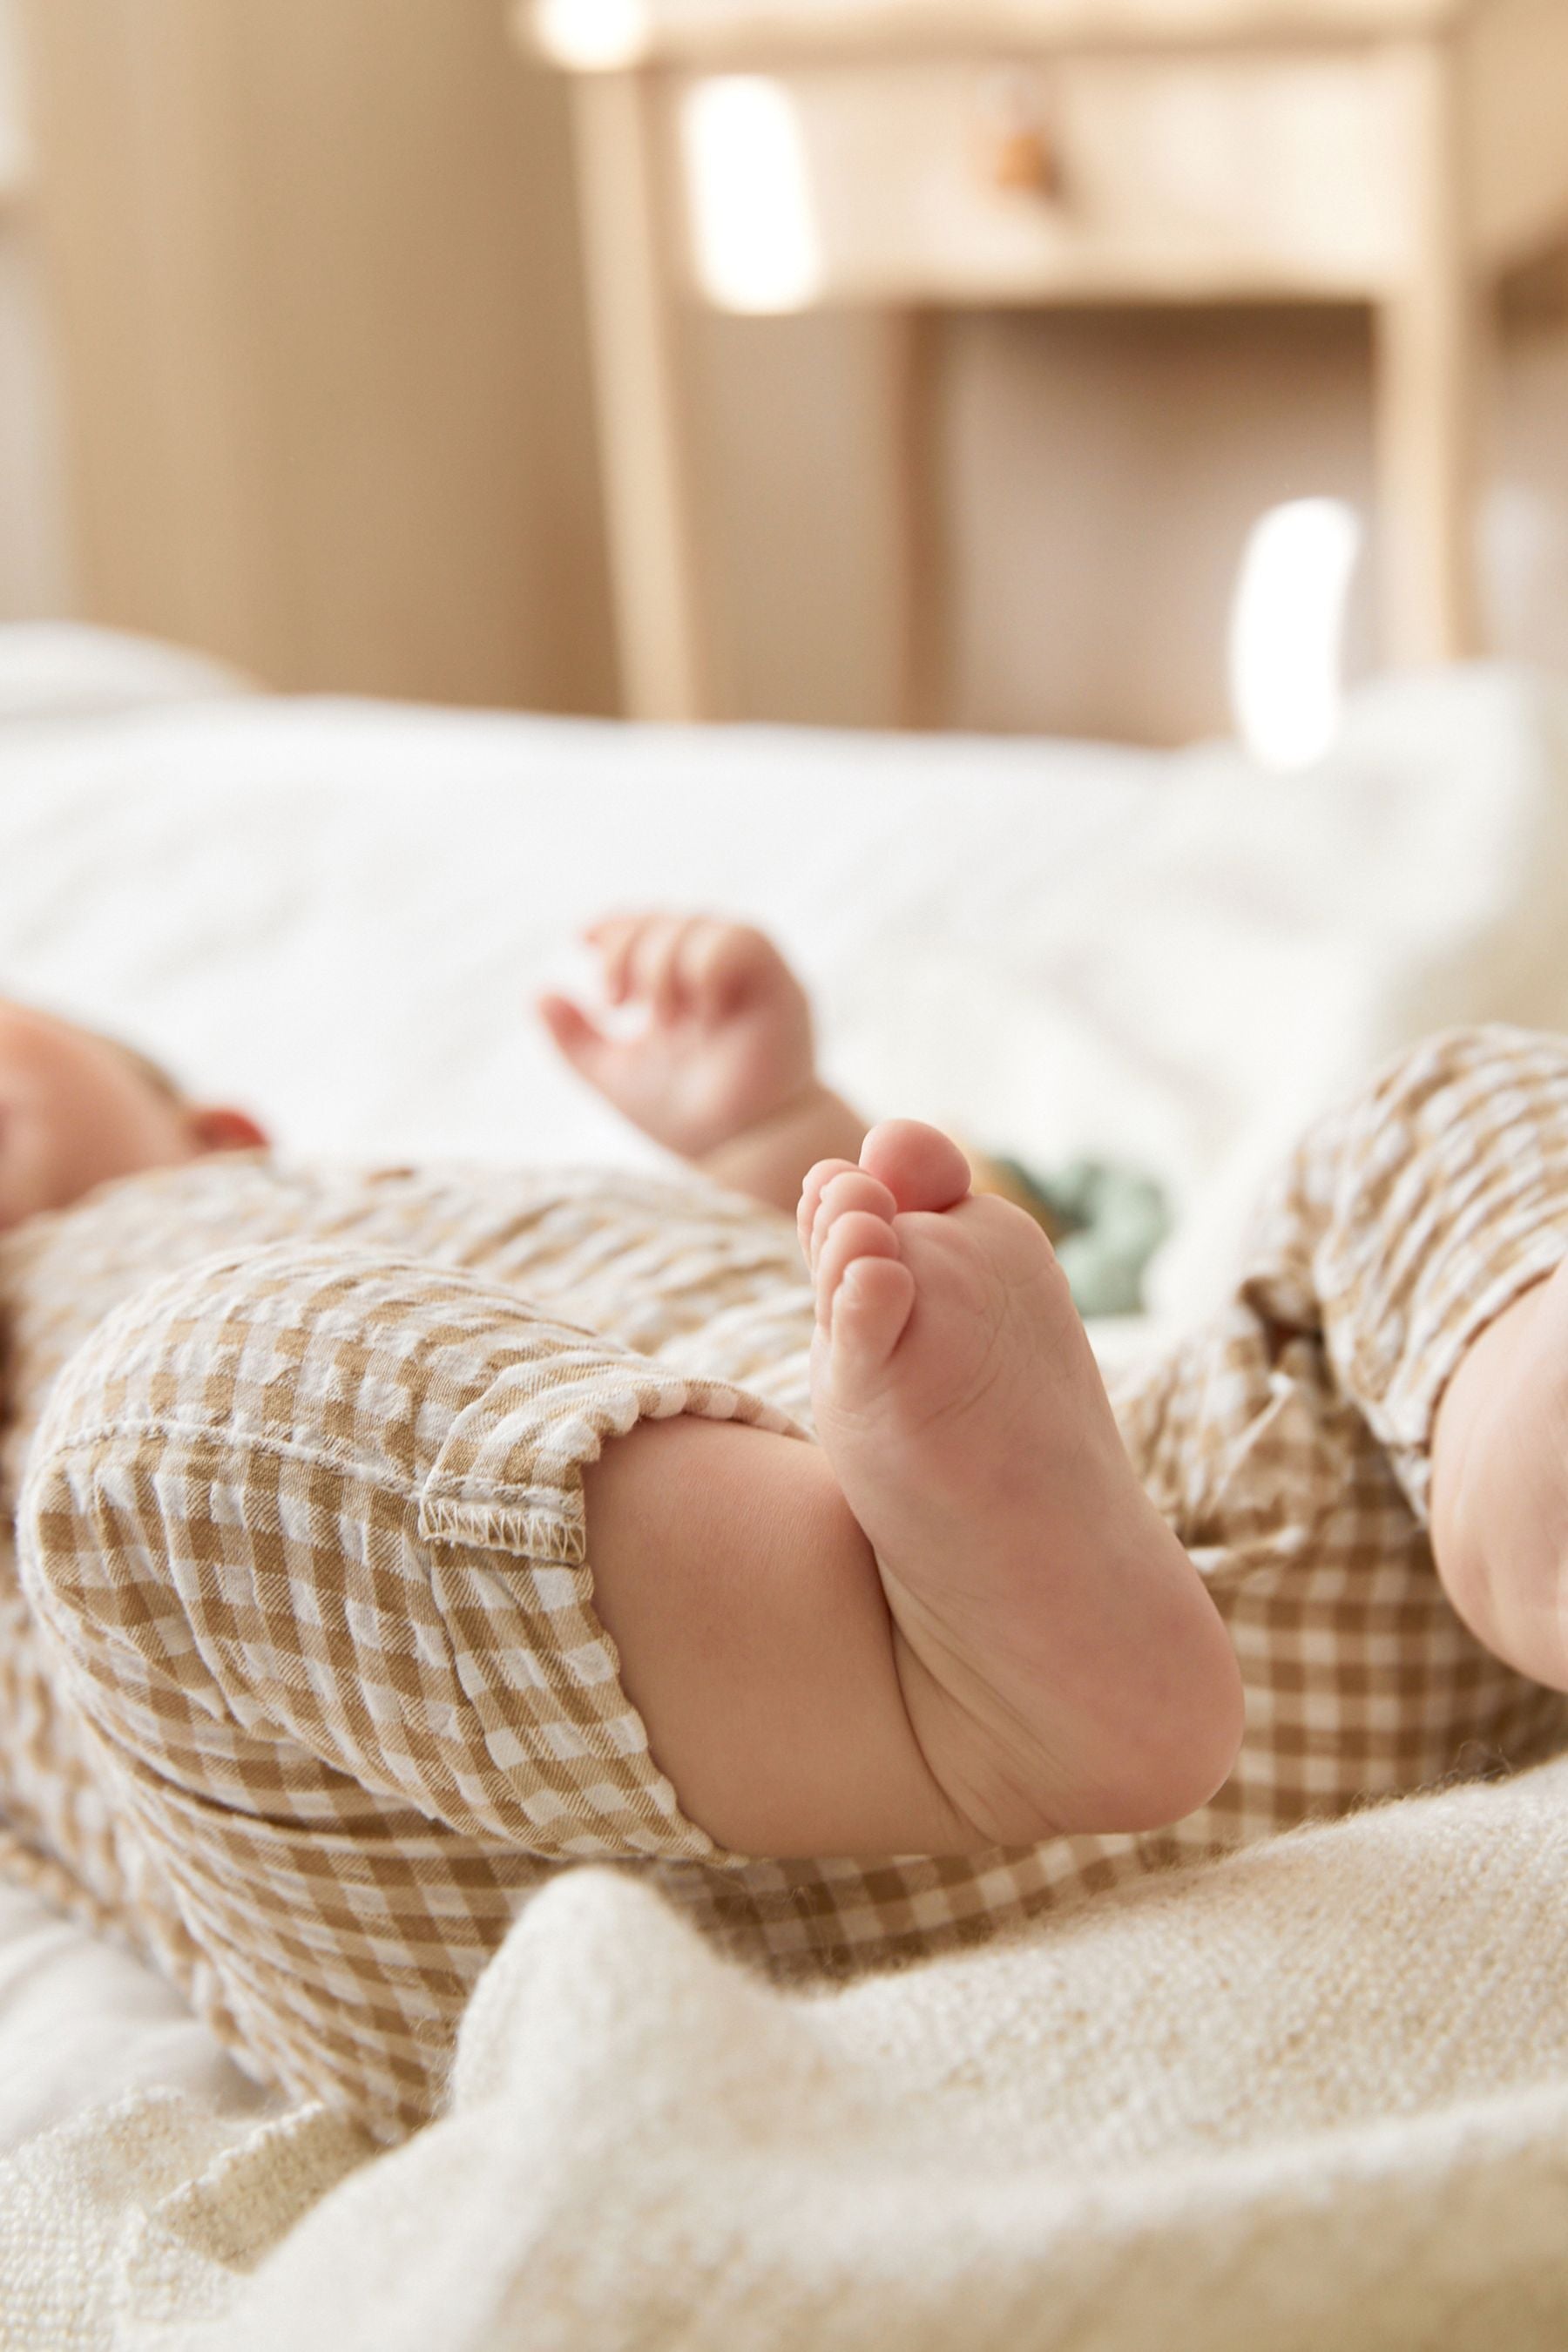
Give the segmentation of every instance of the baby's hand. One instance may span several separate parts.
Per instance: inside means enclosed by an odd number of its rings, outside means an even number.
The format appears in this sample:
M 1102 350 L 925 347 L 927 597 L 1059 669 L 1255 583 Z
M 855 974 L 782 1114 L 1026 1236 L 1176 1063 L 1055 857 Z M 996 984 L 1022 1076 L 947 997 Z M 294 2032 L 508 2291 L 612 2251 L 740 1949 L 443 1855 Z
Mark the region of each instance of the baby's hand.
M 732 1139 L 788 1111 L 817 1088 L 810 1009 L 804 990 L 772 942 L 756 929 L 713 919 L 654 913 L 607 918 L 584 934 L 600 957 L 607 1003 L 647 1009 L 647 1026 L 633 1036 L 611 1037 L 570 1000 L 554 993 L 542 997 L 538 1007 L 558 1046 L 580 1075 L 641 1130 L 681 1156 L 699 1160 Z

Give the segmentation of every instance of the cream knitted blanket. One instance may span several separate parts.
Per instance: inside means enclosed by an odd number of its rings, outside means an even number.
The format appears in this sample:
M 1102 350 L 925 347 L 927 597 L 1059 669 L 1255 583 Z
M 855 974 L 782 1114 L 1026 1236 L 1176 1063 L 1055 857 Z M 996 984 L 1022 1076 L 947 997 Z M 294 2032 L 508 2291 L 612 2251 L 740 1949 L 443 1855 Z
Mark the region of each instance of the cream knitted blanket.
M 448 2113 L 402 2148 L 384 2155 L 316 2109 L 261 2126 L 218 2121 L 173 2094 L 140 2095 L 35 2141 L 0 2169 L 0 2342 L 33 2352 L 111 2345 L 125 2352 L 488 2352 L 679 2347 L 682 2352 L 1312 2352 L 1414 2346 L 1531 2352 L 1568 2339 L 1568 1757 L 1518 1778 L 1405 1801 L 1093 1902 L 1010 1943 L 823 1996 L 783 1996 L 719 1959 L 634 1875 L 584 1868 L 543 1890 L 484 1977 L 463 2029 Z

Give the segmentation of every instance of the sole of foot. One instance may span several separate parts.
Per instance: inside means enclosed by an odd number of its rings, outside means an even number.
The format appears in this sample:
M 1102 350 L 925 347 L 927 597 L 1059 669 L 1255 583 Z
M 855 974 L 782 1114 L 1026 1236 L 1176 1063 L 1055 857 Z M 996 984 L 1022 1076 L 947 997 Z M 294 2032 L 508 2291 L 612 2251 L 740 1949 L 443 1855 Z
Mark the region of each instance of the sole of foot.
M 810 1171 L 800 1200 L 800 1229 L 817 1297 L 812 1389 L 819 1438 L 879 1563 L 910 1725 L 937 1779 L 983 1844 L 1022 1845 L 1069 1832 L 1140 1830 L 1167 1824 L 1205 1801 L 1229 1773 L 1242 1734 L 1241 1675 L 1223 1624 L 1185 1552 L 1137 1483 L 1065 1276 L 1038 1225 L 1005 1202 L 970 1194 L 968 1162 L 949 1138 L 918 1121 L 892 1120 L 871 1130 L 858 1164 L 827 1160 Z

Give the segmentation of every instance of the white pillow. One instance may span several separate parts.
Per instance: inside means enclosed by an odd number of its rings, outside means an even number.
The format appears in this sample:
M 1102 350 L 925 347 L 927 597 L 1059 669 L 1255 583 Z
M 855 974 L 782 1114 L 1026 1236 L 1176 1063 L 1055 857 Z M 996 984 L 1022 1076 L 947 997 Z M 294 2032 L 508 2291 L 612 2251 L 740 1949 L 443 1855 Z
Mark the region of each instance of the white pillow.
M 210 658 L 158 641 L 71 623 L 16 624 L 0 629 L 0 725 L 50 722 L 106 717 L 138 708 L 244 691 L 248 683 L 235 670 Z

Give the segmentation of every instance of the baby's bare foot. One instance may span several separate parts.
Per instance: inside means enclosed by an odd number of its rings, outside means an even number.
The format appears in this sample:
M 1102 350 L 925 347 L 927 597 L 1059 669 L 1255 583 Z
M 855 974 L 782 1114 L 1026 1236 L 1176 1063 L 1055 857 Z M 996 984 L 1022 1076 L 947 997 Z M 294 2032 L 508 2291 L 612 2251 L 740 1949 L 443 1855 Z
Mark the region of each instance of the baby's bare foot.
M 1568 1691 L 1568 1265 L 1567 1262 L 1517 1300 L 1486 1329 L 1459 1362 L 1438 1412 L 1432 1448 L 1432 1540 L 1439 1572 L 1457 1610 L 1479 1639 L 1521 1673 L 1550 1687 Z
M 1189 1559 L 1134 1477 L 1064 1276 L 1038 1225 L 1003 1201 L 969 1195 L 969 1168 L 955 1145 L 929 1126 L 892 1120 L 868 1136 L 859 1164 L 823 1162 L 806 1179 L 799 1217 L 818 1298 L 813 1390 L 819 1434 L 850 1506 L 874 1549 L 890 1611 L 900 1678 L 915 1734 L 950 1799 L 986 1841 L 1022 1845 L 1064 1832 L 1131 1830 L 1166 1824 L 1206 1801 L 1229 1771 L 1243 1729 L 1240 1675 L 1222 1623 Z

